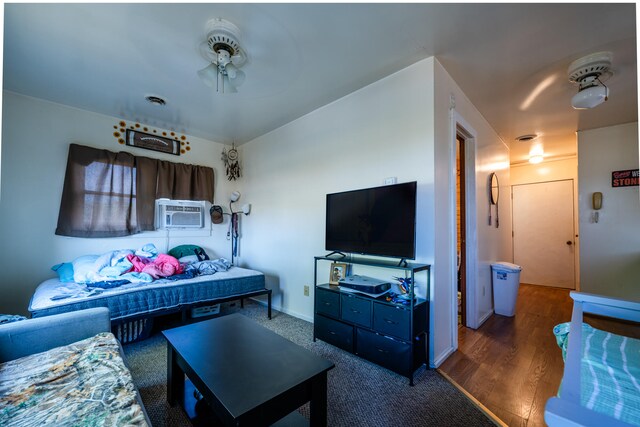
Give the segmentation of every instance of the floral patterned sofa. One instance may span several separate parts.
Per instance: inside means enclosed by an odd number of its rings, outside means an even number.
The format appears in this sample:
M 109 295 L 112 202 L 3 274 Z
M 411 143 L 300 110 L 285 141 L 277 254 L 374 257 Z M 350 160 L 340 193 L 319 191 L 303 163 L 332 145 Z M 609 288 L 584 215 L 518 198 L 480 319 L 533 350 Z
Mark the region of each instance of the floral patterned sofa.
M 0 325 L 0 426 L 48 425 L 65 426 L 85 425 L 98 426 L 114 425 L 143 426 L 151 425 L 129 371 L 125 364 L 120 345 L 112 334 L 108 308 L 95 308 Z

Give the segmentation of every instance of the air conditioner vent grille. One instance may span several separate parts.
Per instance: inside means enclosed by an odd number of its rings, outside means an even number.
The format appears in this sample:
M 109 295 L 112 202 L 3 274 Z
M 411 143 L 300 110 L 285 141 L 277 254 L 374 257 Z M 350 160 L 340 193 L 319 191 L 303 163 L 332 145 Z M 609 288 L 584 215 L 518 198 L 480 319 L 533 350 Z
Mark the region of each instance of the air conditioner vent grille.
M 160 229 L 183 228 L 204 228 L 204 202 L 192 201 L 158 200 L 156 203 L 156 228 Z

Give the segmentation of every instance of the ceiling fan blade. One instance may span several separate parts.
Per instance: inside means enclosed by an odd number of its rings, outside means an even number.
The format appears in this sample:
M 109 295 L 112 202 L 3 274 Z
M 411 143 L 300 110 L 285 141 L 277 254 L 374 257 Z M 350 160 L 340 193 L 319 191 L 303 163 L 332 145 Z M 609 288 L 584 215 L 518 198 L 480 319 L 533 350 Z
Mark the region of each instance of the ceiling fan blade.
M 210 87 L 215 88 L 217 80 L 218 73 L 218 69 L 216 64 L 212 63 L 197 72 L 198 75 L 205 84 Z
M 246 57 L 244 55 L 240 54 L 236 54 L 231 57 L 231 61 L 235 66 L 239 67 L 243 65 L 246 61 Z
M 223 78 L 223 93 L 236 93 L 238 92 L 235 85 L 233 84 L 226 74 Z
M 244 83 L 246 75 L 243 71 L 236 68 L 235 71 L 235 77 L 231 77 L 231 75 L 229 75 L 229 82 L 231 86 L 238 87 L 242 85 Z

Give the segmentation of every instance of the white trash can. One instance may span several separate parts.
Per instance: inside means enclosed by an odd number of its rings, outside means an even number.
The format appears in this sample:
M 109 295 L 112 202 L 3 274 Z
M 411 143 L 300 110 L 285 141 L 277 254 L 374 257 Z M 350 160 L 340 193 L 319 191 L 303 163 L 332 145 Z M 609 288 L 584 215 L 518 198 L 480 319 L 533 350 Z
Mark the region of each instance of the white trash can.
M 520 274 L 522 267 L 511 263 L 503 262 L 496 262 L 491 265 L 492 269 L 493 294 L 494 308 L 495 313 L 504 316 L 514 316 L 520 280 Z

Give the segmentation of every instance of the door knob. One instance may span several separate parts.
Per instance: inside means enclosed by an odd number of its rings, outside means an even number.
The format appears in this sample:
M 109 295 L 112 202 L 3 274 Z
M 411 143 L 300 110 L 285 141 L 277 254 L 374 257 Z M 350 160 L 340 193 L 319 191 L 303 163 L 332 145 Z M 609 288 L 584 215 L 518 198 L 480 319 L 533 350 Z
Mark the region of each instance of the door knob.
M 571 241 L 567 241 L 566 244 L 568 245 L 572 245 L 573 242 Z

